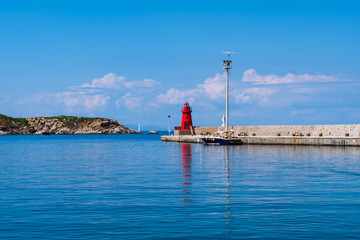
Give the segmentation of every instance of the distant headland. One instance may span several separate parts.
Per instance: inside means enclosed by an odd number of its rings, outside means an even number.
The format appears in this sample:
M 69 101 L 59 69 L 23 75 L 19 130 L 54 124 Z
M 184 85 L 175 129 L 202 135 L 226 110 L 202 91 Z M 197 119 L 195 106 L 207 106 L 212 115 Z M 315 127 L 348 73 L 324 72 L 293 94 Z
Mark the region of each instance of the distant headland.
M 43 117 L 15 118 L 0 114 L 0 135 L 33 135 L 40 134 L 46 126 L 49 130 L 50 134 L 89 134 L 137 134 L 141 132 L 133 130 L 114 120 L 98 117 L 92 118 L 69 116 Z

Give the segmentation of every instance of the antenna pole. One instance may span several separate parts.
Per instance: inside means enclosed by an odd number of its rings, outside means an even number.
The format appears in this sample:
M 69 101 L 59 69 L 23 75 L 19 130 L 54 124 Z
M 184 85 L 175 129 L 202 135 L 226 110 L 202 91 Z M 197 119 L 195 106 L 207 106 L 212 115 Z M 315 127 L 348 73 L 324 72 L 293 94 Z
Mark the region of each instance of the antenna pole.
M 227 60 L 223 60 L 223 68 L 226 69 L 227 74 L 226 79 L 226 112 L 225 131 L 228 131 L 228 127 L 229 111 L 229 85 L 230 79 L 229 72 L 232 67 L 232 62 L 230 59 L 230 54 L 235 52 L 223 52 L 226 53 L 228 57 Z
M 227 73 L 226 80 L 226 121 L 225 130 L 228 131 L 228 127 L 229 111 L 229 69 L 226 69 Z
M 168 115 L 168 132 L 170 137 L 171 133 L 170 122 L 170 117 L 171 117 L 169 113 Z

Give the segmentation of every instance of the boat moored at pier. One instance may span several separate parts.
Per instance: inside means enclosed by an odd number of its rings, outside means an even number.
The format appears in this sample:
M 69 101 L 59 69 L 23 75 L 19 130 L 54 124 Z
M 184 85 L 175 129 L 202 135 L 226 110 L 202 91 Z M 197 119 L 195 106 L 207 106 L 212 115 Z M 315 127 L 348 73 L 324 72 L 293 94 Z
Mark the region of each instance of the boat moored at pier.
M 243 144 L 243 141 L 241 139 L 234 136 L 234 132 L 232 131 L 219 131 L 214 135 L 204 136 L 200 139 L 206 144 L 211 145 L 239 145 Z

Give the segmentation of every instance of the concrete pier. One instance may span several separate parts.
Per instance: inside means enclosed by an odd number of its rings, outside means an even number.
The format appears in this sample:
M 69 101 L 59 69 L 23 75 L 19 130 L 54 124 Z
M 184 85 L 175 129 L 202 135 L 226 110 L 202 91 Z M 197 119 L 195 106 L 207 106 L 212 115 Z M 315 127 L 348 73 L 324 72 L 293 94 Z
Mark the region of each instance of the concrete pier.
M 243 142 L 245 144 L 271 145 L 302 145 L 325 146 L 360 146 L 360 137 L 317 137 L 295 136 L 238 136 Z M 180 136 L 161 136 L 161 141 L 168 142 L 198 143 L 204 143 L 201 139 L 202 135 L 193 135 L 195 136 L 187 135 L 182 135 Z
M 189 135 L 183 135 L 173 136 L 169 136 L 163 135 L 165 136 L 161 136 L 161 141 L 168 142 L 176 142 L 193 143 L 203 143 L 203 141 L 201 139 L 202 136 L 200 135 L 193 135 L 195 136 Z

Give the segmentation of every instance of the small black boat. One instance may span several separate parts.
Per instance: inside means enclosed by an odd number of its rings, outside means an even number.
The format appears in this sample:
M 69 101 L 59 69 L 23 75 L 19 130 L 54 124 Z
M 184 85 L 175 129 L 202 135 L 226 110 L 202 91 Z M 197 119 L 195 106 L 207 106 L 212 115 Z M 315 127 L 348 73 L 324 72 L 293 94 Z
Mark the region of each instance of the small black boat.
M 217 134 L 215 135 L 205 136 L 201 138 L 202 140 L 205 144 L 214 145 L 239 145 L 243 144 L 243 141 L 239 138 L 235 137 L 232 131 L 220 131 L 215 133 Z

